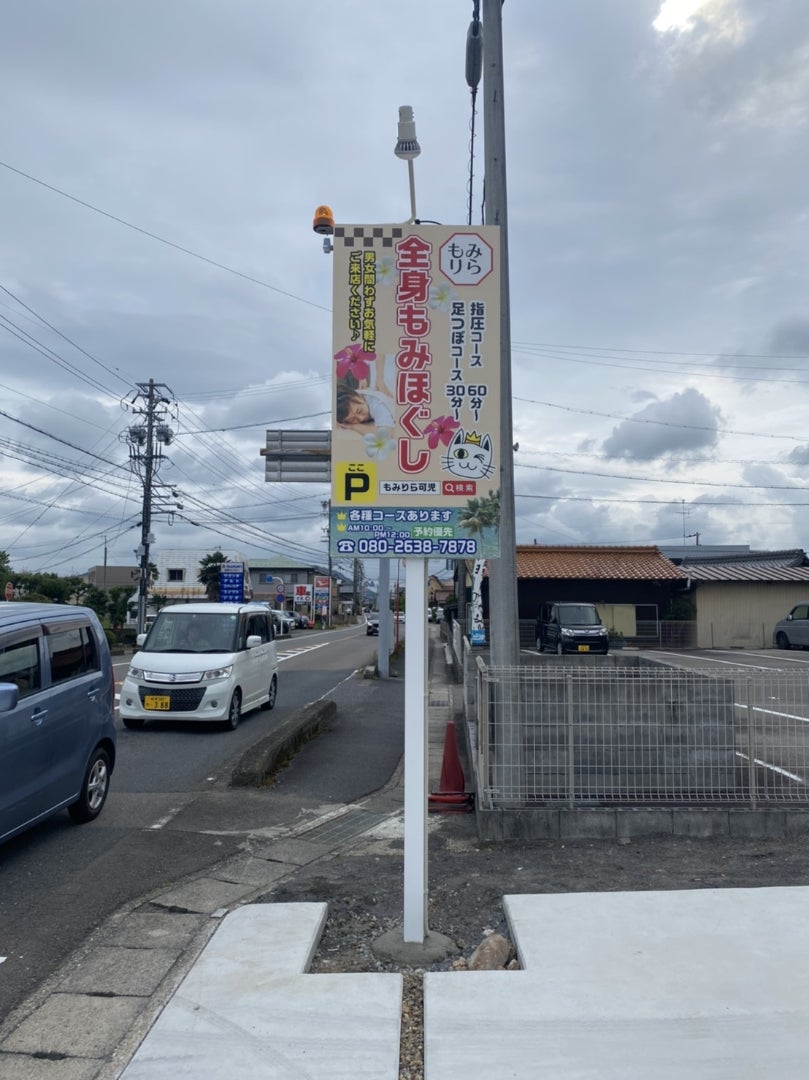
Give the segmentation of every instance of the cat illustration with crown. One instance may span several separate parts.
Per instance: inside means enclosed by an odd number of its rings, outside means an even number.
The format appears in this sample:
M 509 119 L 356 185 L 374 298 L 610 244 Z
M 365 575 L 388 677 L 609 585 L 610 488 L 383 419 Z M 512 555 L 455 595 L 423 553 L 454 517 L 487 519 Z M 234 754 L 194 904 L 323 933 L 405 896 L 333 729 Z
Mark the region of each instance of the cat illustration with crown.
M 481 435 L 474 431 L 468 432 L 460 427 L 455 433 L 448 445 L 446 453 L 441 455 L 441 467 L 456 477 L 467 479 L 487 479 L 494 473 L 494 467 L 492 462 L 493 454 L 492 441 L 488 433 Z

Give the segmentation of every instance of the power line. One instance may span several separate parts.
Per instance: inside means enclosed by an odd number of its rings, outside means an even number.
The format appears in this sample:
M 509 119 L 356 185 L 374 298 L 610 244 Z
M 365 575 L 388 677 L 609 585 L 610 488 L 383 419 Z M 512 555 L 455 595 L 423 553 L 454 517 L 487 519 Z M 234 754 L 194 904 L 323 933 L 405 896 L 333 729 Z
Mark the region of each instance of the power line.
M 118 396 L 111 390 L 90 376 L 86 375 L 70 362 L 41 342 L 11 320 L 0 314 L 0 326 L 13 336 L 38 353 L 89 386 L 114 398 Z
M 330 314 L 331 309 L 302 297 L 279 288 L 253 276 L 238 270 L 141 227 L 67 192 L 5 162 L 0 160 L 0 165 L 11 172 L 40 186 L 91 211 L 149 238 L 201 261 L 207 264 L 279 294 Z
M 599 412 L 594 410 L 585 410 L 550 402 L 514 396 L 514 400 L 529 404 L 542 406 L 582 415 L 595 416 L 617 420 L 624 422 L 654 425 L 685 430 L 706 431 L 717 434 L 741 435 L 750 437 L 787 440 L 798 443 L 804 443 L 805 439 L 789 435 L 743 431 L 716 427 L 685 424 L 639 417 L 629 417 L 616 414 Z
M 534 347 L 571 350 L 621 352 L 637 354 L 641 353 L 655 355 L 684 356 L 712 358 L 714 357 L 736 359 L 809 359 L 809 354 L 795 353 L 786 354 L 756 353 L 699 352 L 680 350 L 641 349 L 618 346 L 612 346 L 600 345 L 596 346 L 576 345 L 569 345 L 554 343 L 521 343 L 517 343 L 522 347 Z
M 809 492 L 809 488 L 805 485 L 769 485 L 742 483 L 735 483 L 727 481 L 708 481 L 693 479 L 676 479 L 669 477 L 662 478 L 581 470 L 566 469 L 558 467 L 531 465 L 518 462 L 518 467 L 540 471 L 545 471 L 582 476 L 587 476 L 624 481 L 636 481 L 653 483 L 717 487 L 724 488 L 739 488 L 768 490 L 805 491 Z
M 115 468 L 120 468 L 123 473 L 124 467 L 108 461 L 91 451 L 87 450 L 20 419 L 0 409 L 0 415 L 26 428 L 79 452 Z
M 638 364 L 609 362 L 609 360 L 622 359 L 602 357 L 601 360 L 567 354 L 560 354 L 537 349 L 527 349 L 514 347 L 513 351 L 552 360 L 620 370 L 629 370 L 647 372 L 651 371 L 660 372 L 660 367 L 653 368 L 640 366 Z M 679 376 L 690 375 L 701 378 L 710 378 L 736 382 L 769 382 L 775 384 L 790 384 L 803 385 L 809 381 L 805 379 L 769 379 L 762 376 L 725 375 L 711 371 L 690 371 L 670 366 L 662 369 L 663 373 L 675 374 Z M 770 368 L 760 370 L 775 371 L 805 371 L 805 369 L 792 369 Z M 648 359 L 649 363 L 660 364 L 661 362 Z M 726 368 L 732 365 L 718 365 Z M 751 370 L 745 367 L 741 370 Z
M 105 371 L 130 387 L 132 382 L 122 377 L 116 370 L 110 368 L 59 330 L 5 286 L 0 285 L 0 289 L 52 331 L 78 351 L 98 365 Z
M 556 494 L 546 495 L 515 492 L 516 497 L 533 500 L 541 500 L 560 503 L 573 502 L 630 504 L 635 505 L 668 505 L 680 507 L 682 500 L 679 498 L 654 499 L 648 498 L 606 497 L 593 495 L 583 496 L 562 495 Z M 711 498 L 710 502 L 702 503 L 692 501 L 689 505 L 693 508 L 733 507 L 746 508 L 797 508 L 809 506 L 809 502 L 796 501 L 792 502 L 751 501 L 739 500 L 719 500 Z
M 259 421 L 254 423 L 217 428 L 188 429 L 182 432 L 178 432 L 178 438 L 184 435 L 194 435 L 220 433 L 224 433 L 233 431 L 248 430 L 255 428 L 266 428 L 273 425 L 317 418 L 331 415 L 331 410 L 325 410 L 316 413 Z

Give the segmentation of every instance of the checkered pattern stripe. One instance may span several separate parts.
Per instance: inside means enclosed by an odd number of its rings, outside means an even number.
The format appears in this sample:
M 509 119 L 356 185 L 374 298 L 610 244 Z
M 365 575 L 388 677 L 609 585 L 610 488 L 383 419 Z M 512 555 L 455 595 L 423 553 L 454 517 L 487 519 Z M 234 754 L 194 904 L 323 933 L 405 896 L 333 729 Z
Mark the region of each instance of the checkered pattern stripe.
M 345 247 L 364 247 L 369 248 L 377 246 L 386 247 L 393 247 L 395 242 L 402 238 L 404 234 L 403 228 L 399 226 L 336 226 L 334 230 L 334 244 L 341 243 Z

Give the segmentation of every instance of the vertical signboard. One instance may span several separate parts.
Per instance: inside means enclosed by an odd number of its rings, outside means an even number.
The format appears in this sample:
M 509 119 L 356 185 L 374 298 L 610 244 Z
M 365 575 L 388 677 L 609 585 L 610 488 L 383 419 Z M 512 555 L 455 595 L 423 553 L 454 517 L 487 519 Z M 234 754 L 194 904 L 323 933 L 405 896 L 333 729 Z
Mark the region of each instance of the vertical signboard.
M 312 585 L 294 585 L 294 591 L 293 602 L 295 607 L 310 606 L 312 595 Z
M 334 232 L 334 287 L 332 484 L 330 532 L 332 554 L 347 557 L 404 557 L 489 558 L 499 556 L 499 329 L 500 323 L 499 228 L 492 226 L 341 225 Z
M 316 607 L 320 608 L 324 605 L 328 605 L 329 601 L 330 585 L 330 577 L 315 575 L 314 580 L 314 602 Z
M 232 602 L 241 603 L 244 599 L 244 564 L 240 562 L 226 562 L 221 565 L 219 579 L 219 602 Z

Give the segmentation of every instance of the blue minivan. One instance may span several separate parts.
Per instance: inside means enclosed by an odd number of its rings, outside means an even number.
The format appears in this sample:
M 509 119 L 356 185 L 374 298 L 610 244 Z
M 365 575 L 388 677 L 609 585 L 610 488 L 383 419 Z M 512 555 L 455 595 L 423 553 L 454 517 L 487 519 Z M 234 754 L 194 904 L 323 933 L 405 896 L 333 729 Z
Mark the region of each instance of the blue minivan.
M 92 609 L 78 606 L 0 601 L 0 843 L 65 808 L 76 823 L 90 822 L 100 814 L 107 796 L 116 753 L 116 736 L 114 722 L 115 684 L 109 647 L 102 626 Z

